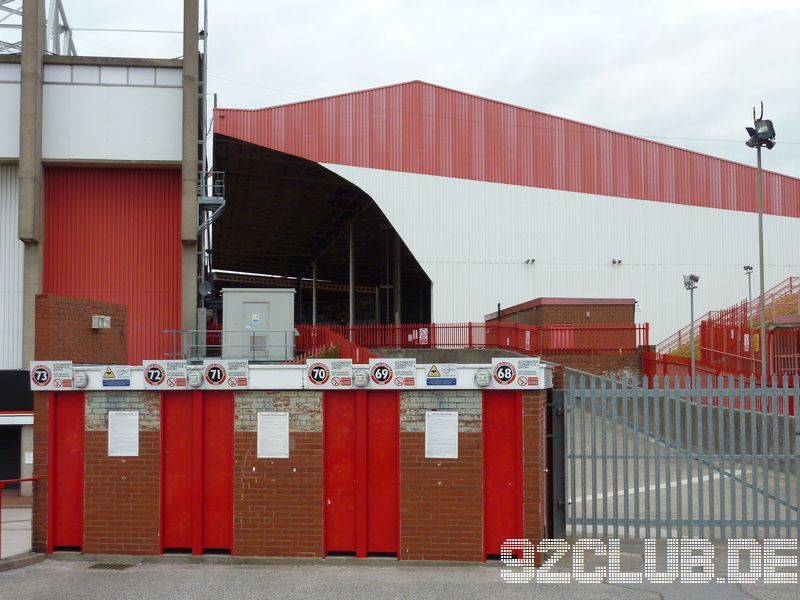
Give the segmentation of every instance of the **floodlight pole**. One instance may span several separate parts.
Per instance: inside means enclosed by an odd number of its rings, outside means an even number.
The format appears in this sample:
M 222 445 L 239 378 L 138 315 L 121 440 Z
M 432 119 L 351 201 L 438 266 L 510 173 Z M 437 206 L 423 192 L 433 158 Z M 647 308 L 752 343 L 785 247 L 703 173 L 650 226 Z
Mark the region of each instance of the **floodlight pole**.
M 693 389 L 695 385 L 695 345 L 694 322 L 694 305 L 693 298 L 695 286 L 693 285 L 689 288 L 690 294 L 690 333 L 691 359 L 690 374 Z
M 759 297 L 760 311 L 760 331 L 759 342 L 761 354 L 761 377 L 762 385 L 765 384 L 767 376 L 766 345 L 765 308 L 765 300 L 764 296 L 765 282 L 764 250 L 763 235 L 763 197 L 761 144 L 756 147 L 757 153 L 757 199 L 758 221 L 759 265 L 760 293 Z
M 750 270 L 746 271 L 746 273 L 748 280 L 748 296 L 749 300 L 748 309 L 748 327 L 752 328 L 752 287 L 751 283 L 752 267 Z

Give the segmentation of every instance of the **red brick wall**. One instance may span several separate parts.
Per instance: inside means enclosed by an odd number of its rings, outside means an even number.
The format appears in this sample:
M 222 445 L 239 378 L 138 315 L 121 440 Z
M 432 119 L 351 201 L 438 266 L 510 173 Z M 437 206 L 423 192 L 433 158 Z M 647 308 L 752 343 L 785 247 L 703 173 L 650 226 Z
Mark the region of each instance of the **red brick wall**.
M 483 539 L 482 516 L 483 509 L 482 468 L 482 434 L 478 432 L 467 433 L 459 431 L 459 459 L 425 459 L 424 454 L 424 432 L 400 432 L 401 485 L 400 490 L 400 558 L 422 560 L 454 560 L 477 561 L 483 560 Z
M 237 394 L 235 407 L 234 502 L 234 554 L 244 556 L 268 556 L 317 557 L 323 554 L 323 514 L 322 393 L 310 391 L 252 392 Z M 257 458 L 257 415 L 259 411 L 284 411 L 290 414 L 290 455 L 288 459 L 273 459 Z
M 108 457 L 108 440 L 107 431 L 87 431 L 85 442 L 85 525 L 84 552 L 108 554 L 158 554 L 160 550 L 160 448 L 160 432 L 140 431 L 139 457 Z
M 515 322 L 532 325 L 559 324 L 613 324 L 634 323 L 634 304 L 596 304 L 574 305 L 555 305 L 547 304 L 528 309 L 514 314 L 506 315 L 501 318 L 501 322 Z
M 127 306 L 76 298 L 46 294 L 36 296 L 35 359 L 40 360 L 70 360 L 76 363 L 99 364 L 127 364 Z M 91 315 L 111 316 L 111 329 L 93 330 L 91 326 Z
M 290 432 L 290 459 L 256 459 L 256 432 L 235 432 L 234 488 L 234 550 L 236 555 L 251 556 L 317 557 L 322 555 L 322 513 L 323 509 L 322 486 L 322 432 Z
M 553 372 L 553 388 L 558 389 L 564 389 L 566 382 L 564 378 L 564 367 L 569 368 L 604 377 L 623 378 L 642 376 L 642 357 L 639 351 L 622 354 L 595 354 L 585 355 L 559 354 L 542 356 L 543 360 L 557 365 Z
M 322 405 L 320 392 L 248 392 L 236 393 L 234 449 L 234 555 L 245 556 L 320 557 L 323 550 L 323 500 Z M 480 391 L 427 392 L 421 390 L 401 393 L 400 474 L 400 559 L 481 561 L 483 557 L 483 512 L 482 399 Z M 86 397 L 85 511 L 85 553 L 156 554 L 160 551 L 160 396 L 154 392 L 87 392 Z M 546 476 L 546 392 L 533 392 L 523 395 L 523 479 L 524 535 L 534 542 L 544 536 L 547 510 Z M 39 481 L 33 509 L 33 546 L 36 551 L 46 552 L 48 393 L 35 393 L 35 468 Z M 459 411 L 459 459 L 425 459 L 424 454 L 424 412 L 433 408 Z M 290 459 L 256 459 L 256 414 L 261 410 L 290 412 Z M 140 410 L 140 453 L 139 457 L 107 457 L 107 411 Z
M 34 491 L 32 511 L 32 551 L 44 553 L 47 549 L 48 497 L 48 443 L 49 421 L 49 392 L 34 392 L 34 459 L 33 476 L 40 478 L 34 485 Z

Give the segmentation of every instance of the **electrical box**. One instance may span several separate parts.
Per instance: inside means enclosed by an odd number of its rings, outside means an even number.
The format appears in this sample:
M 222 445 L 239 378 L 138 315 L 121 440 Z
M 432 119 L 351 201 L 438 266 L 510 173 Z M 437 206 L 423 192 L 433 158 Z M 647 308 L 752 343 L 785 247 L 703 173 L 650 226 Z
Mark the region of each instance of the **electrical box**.
M 223 288 L 222 292 L 223 308 L 222 339 L 222 357 L 244 359 L 266 362 L 281 362 L 294 359 L 296 333 L 294 323 L 294 290 L 285 288 L 272 289 L 258 288 Z

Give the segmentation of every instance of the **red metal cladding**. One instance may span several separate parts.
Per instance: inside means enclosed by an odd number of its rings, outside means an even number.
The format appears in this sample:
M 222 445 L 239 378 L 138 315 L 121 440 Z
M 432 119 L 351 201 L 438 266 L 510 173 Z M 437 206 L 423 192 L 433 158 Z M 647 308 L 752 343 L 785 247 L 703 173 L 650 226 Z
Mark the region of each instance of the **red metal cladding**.
M 217 133 L 319 162 L 449 177 L 751 212 L 756 210 L 756 181 L 754 168 L 418 81 L 411 82 L 287 105 L 256 110 L 215 109 L 215 128 Z M 765 213 L 795 217 L 800 216 L 800 180 L 772 173 L 765 173 Z
M 45 176 L 44 292 L 122 304 L 128 306 L 128 361 L 133 364 L 162 355 L 164 346 L 164 329 L 180 329 L 181 259 L 180 219 L 181 215 L 181 190 L 180 171 L 163 169 L 46 168 Z
M 192 429 L 193 399 L 193 392 L 169 392 L 162 395 L 162 448 L 162 544 L 165 549 L 180 549 L 187 550 L 192 548 L 192 459 L 193 435 Z
M 325 518 L 325 552 L 356 552 L 357 482 L 356 414 L 357 391 L 340 392 L 326 392 L 324 398 L 324 422 L 325 456 L 324 472 L 325 498 L 324 502 Z
M 69 392 L 52 394 L 51 400 L 54 404 L 52 413 L 53 417 L 50 433 L 53 460 L 50 475 L 52 500 L 51 525 L 52 538 L 49 544 L 50 549 L 67 548 L 83 548 L 84 496 L 84 393 Z
M 372 391 L 367 394 L 366 468 L 367 472 L 366 493 L 366 549 L 368 553 L 383 553 L 398 554 L 399 547 L 399 392 Z
M 507 539 L 522 538 L 522 484 L 521 393 L 512 391 L 483 391 L 484 503 L 484 553 L 488 556 L 499 555 L 502 543 Z
M 363 391 L 326 392 L 324 403 L 325 469 L 325 551 L 354 553 L 359 557 L 370 553 L 397 554 L 399 550 L 399 392 L 369 392 Z
M 203 453 L 203 536 L 202 545 L 205 550 L 232 550 L 233 530 L 233 443 L 234 393 L 229 391 L 204 392 L 203 405 Z

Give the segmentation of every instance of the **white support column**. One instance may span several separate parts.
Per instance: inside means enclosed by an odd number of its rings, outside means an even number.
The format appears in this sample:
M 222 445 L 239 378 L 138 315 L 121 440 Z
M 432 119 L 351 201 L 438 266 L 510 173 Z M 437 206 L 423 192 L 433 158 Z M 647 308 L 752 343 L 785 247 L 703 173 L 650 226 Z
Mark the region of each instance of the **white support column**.
M 399 325 L 401 321 L 401 241 L 399 233 L 396 233 L 395 242 L 394 289 L 394 302 L 395 324 Z

